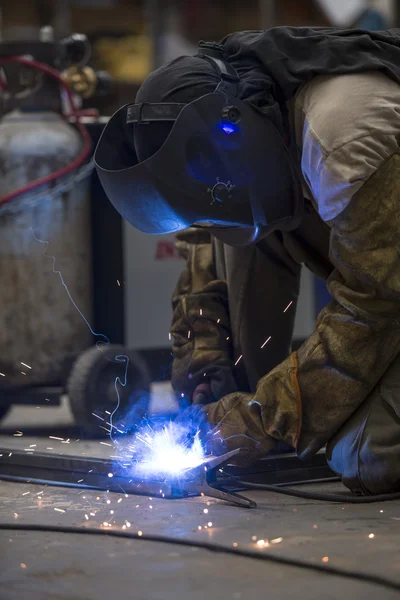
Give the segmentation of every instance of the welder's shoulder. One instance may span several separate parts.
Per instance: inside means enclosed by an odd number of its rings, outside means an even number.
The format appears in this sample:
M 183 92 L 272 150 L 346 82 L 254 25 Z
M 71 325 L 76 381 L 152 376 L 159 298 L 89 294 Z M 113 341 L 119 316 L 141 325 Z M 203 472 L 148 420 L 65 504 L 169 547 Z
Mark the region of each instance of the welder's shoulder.
M 400 139 L 400 85 L 382 73 L 376 72 L 358 74 L 316 77 L 299 91 L 292 105 L 292 122 L 294 126 L 297 144 L 301 151 L 301 166 L 306 186 L 310 191 L 322 218 L 326 221 L 333 219 L 345 209 L 355 192 L 359 190 L 367 179 L 394 153 L 399 151 Z

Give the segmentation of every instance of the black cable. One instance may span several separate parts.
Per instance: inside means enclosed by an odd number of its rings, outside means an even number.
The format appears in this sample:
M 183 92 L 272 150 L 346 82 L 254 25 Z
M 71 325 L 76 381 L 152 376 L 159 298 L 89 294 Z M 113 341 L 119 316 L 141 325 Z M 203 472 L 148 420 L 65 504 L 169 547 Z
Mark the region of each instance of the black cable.
M 176 538 L 161 535 L 145 534 L 140 535 L 137 533 L 111 529 L 104 529 L 70 526 L 57 526 L 45 524 L 0 523 L 0 530 L 15 531 L 55 532 L 56 533 L 101 535 L 129 539 L 133 539 L 177 545 L 188 547 L 195 547 L 213 552 L 226 554 L 281 564 L 288 566 L 312 570 L 328 575 L 339 576 L 363 582 L 379 585 L 396 591 L 400 591 L 400 584 L 384 577 L 356 571 L 348 571 L 339 567 L 331 566 L 325 566 L 292 558 L 246 549 L 240 549 L 204 541 L 199 541 Z
M 382 502 L 400 499 L 400 492 L 389 493 L 380 495 L 360 496 L 355 496 L 348 494 L 339 495 L 341 494 L 320 493 L 306 492 L 289 488 L 279 487 L 275 485 L 263 484 L 254 483 L 242 480 L 236 480 L 235 485 L 242 487 L 248 490 L 261 490 L 274 492 L 280 494 L 296 497 L 314 500 L 356 504 Z

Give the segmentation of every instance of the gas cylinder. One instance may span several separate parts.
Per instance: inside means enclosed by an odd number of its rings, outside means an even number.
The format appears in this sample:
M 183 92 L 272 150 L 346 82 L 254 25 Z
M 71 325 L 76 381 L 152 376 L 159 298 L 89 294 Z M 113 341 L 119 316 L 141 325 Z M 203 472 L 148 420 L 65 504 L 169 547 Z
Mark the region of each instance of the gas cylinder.
M 36 385 L 62 385 L 74 359 L 94 341 L 87 323 L 91 321 L 92 301 L 91 252 L 89 188 L 90 181 L 89 170 L 87 166 L 28 193 L 23 194 L 0 206 L 0 385 L 2 389 Z M 71 162 L 79 153 L 82 143 L 78 131 L 56 112 L 14 110 L 0 120 L 0 198 L 34 180 L 52 173 Z

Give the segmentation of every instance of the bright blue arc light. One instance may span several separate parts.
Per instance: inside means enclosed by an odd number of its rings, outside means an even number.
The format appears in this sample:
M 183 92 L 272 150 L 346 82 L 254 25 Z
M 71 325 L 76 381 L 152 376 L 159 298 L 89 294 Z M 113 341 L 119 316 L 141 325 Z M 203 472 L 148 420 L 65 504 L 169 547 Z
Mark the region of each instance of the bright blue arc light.
M 228 135 L 229 135 L 237 131 L 237 127 L 234 124 L 230 123 L 224 123 L 221 125 L 221 129 Z

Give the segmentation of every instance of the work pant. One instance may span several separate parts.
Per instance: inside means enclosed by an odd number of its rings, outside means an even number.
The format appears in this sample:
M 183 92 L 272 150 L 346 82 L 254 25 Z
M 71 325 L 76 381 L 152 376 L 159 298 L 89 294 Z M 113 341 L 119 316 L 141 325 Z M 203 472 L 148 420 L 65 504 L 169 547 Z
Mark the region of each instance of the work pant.
M 327 446 L 327 456 L 328 462 L 333 471 L 341 477 L 344 484 L 355 493 L 368 494 L 380 494 L 400 490 L 400 356 L 398 356 L 365 401 L 329 442 Z

